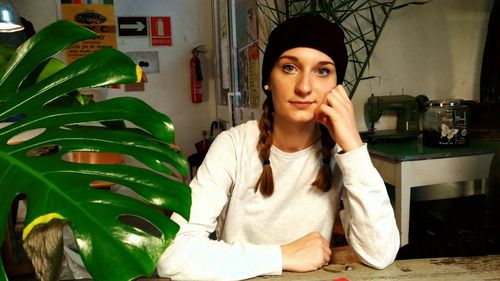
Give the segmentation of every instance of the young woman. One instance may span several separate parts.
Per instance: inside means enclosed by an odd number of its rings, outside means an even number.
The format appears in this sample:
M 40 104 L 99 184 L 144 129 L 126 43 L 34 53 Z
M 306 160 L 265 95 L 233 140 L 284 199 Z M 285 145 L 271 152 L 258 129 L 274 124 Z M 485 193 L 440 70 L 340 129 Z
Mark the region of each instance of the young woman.
M 348 241 L 363 262 L 375 268 L 384 268 L 394 261 L 399 245 L 399 235 L 391 205 L 382 179 L 371 163 L 366 144 L 362 143 L 357 129 L 351 102 L 341 84 L 346 70 L 347 58 L 343 32 L 338 26 L 319 16 L 307 15 L 288 20 L 277 26 L 270 35 L 263 60 L 262 82 L 267 98 L 263 105 L 263 114 L 260 120 L 247 122 L 222 133 L 216 138 L 191 183 L 192 193 L 191 219 L 187 222 L 174 214 L 174 218 L 181 226 L 179 233 L 158 262 L 158 274 L 177 280 L 231 280 L 244 279 L 260 275 L 279 275 L 284 270 L 301 272 L 315 270 L 329 263 L 331 252 L 329 247 L 335 215 L 339 211 Z M 216 230 L 218 240 L 210 240 L 209 235 Z

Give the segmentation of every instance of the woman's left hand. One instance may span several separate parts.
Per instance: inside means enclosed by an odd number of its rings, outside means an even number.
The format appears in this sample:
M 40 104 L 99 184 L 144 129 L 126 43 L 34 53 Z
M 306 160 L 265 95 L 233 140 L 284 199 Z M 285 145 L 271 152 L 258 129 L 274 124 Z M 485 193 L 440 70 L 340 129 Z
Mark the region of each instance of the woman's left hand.
M 360 147 L 362 143 L 356 124 L 356 119 L 355 121 L 353 106 L 345 90 L 342 85 L 337 85 L 331 92 L 327 93 L 321 105 L 316 110 L 315 115 L 315 119 L 320 123 L 327 127 L 331 136 L 342 149 L 346 152 Z

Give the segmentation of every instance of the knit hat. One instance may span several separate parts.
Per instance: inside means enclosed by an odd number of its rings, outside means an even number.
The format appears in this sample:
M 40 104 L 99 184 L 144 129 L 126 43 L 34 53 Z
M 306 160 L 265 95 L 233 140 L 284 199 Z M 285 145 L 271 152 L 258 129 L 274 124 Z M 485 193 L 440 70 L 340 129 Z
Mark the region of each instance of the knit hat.
M 278 58 L 287 50 L 298 47 L 309 47 L 320 51 L 328 55 L 335 63 L 337 79 L 337 84 L 341 84 L 344 78 L 347 65 L 347 51 L 344 42 L 344 34 L 341 28 L 336 24 L 327 20 L 319 15 L 308 14 L 291 18 L 281 23 L 273 30 L 269 36 L 267 46 L 264 54 L 262 70 L 262 87 L 268 83 L 271 71 Z

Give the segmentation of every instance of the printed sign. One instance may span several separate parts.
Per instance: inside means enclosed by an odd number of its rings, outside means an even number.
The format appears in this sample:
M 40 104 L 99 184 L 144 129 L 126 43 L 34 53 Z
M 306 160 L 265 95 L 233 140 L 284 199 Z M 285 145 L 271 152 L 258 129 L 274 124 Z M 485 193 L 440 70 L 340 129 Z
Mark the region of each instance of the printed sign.
M 66 50 L 67 60 L 68 64 L 101 48 L 107 47 L 116 48 L 116 27 L 114 11 L 114 6 L 109 4 L 103 5 L 70 4 L 62 3 L 62 14 L 64 19 L 73 21 L 95 32 L 99 35 L 97 38 L 91 39 L 76 43 Z
M 147 36 L 148 34 L 147 19 L 146 17 L 118 17 L 117 21 L 118 23 L 118 32 L 119 36 Z
M 150 17 L 151 37 L 151 46 L 172 46 L 171 25 L 170 17 Z

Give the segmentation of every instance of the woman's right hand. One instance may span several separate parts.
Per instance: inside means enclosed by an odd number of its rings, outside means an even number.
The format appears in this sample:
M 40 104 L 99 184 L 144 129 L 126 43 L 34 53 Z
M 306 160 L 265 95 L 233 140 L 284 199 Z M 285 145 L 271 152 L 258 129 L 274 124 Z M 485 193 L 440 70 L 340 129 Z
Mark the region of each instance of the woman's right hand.
M 288 244 L 281 246 L 282 257 L 283 261 L 283 270 L 298 272 L 304 272 L 316 270 L 327 264 L 330 260 L 331 252 L 328 241 L 318 232 L 311 232 L 303 237 Z
M 337 85 L 332 91 L 326 94 L 321 104 L 317 108 L 315 114 L 315 119 L 329 130 L 330 134 L 333 139 L 342 149 L 345 152 L 361 147 L 363 143 L 357 128 L 353 105 L 347 93 L 342 85 Z

